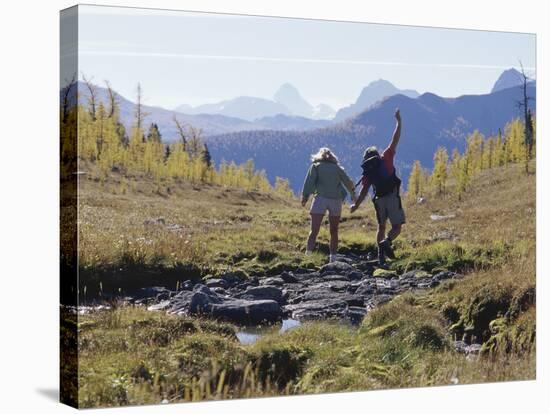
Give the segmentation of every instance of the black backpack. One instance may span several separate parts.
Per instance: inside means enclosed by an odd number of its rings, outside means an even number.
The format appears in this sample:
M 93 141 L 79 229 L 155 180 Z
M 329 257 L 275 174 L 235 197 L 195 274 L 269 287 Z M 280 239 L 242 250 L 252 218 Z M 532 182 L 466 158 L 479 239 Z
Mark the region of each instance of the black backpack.
M 377 171 L 381 163 L 381 159 L 379 155 L 377 154 L 369 157 L 362 162 L 361 167 L 363 171 L 363 176 L 368 176 Z
M 374 191 L 374 198 L 382 197 L 392 192 L 397 188 L 398 190 L 402 182 L 397 176 L 395 170 L 392 175 L 384 179 L 383 179 L 376 174 L 382 162 L 381 158 L 378 152 L 373 151 L 372 154 L 367 154 L 361 165 L 363 172 L 363 176 L 371 178 Z

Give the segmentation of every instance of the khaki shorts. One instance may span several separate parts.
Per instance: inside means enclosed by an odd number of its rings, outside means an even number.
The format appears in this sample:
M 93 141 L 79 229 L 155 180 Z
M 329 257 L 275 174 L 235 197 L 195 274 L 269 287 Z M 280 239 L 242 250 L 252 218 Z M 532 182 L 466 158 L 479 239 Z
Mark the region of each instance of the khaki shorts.
M 343 200 L 339 199 L 326 198 L 318 195 L 316 195 L 313 200 L 310 210 L 310 214 L 323 214 L 323 216 L 328 209 L 329 213 L 329 216 L 337 217 L 341 216 L 342 206 Z
M 398 190 L 395 191 L 382 197 L 376 199 L 374 202 L 377 220 L 379 224 L 385 224 L 388 219 L 392 225 L 404 224 L 406 221 L 405 214 L 403 209 L 400 195 Z

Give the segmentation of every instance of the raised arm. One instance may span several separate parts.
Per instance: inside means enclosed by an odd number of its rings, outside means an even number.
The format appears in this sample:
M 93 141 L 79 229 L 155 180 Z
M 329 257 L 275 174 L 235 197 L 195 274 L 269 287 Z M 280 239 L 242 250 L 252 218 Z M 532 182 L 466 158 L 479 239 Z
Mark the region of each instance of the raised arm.
M 401 133 L 401 118 L 399 109 L 397 108 L 395 112 L 396 125 L 395 128 L 389 148 L 390 148 L 394 153 L 399 142 Z

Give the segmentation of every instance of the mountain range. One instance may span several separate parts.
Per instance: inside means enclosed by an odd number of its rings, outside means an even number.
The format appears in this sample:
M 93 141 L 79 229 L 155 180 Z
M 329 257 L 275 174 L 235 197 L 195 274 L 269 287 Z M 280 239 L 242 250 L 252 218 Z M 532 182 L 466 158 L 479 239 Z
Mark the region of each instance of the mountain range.
M 396 166 L 405 183 L 414 161 L 419 159 L 425 167 L 431 168 L 433 155 L 439 145 L 447 148 L 449 152 L 456 148 L 463 151 L 465 144 L 465 137 L 476 129 L 486 135 L 495 135 L 508 122 L 521 115 L 516 102 L 522 97 L 522 89 L 519 85 L 482 95 L 466 95 L 455 98 L 445 98 L 426 92 L 415 99 L 401 94 L 391 96 L 380 101 L 359 114 L 344 121 L 321 128 L 307 131 L 275 131 L 271 130 L 245 131 L 207 137 L 209 148 L 214 160 L 224 159 L 239 162 L 253 159 L 257 168 L 265 169 L 271 181 L 277 176 L 288 178 L 294 191 L 299 191 L 310 161 L 309 156 L 321 147 L 328 146 L 333 150 L 352 177 L 359 177 L 362 153 L 367 146 L 375 145 L 382 149 L 388 144 L 395 125 L 393 115 L 395 108 L 400 107 L 403 120 L 402 135 L 396 158 Z M 530 105 L 534 112 L 536 91 L 534 82 L 529 82 L 527 92 L 531 98 Z
M 386 80 L 373 81 L 363 89 L 355 103 L 336 112 L 328 106 L 313 107 L 301 95 L 296 88 L 287 83 L 281 86 L 272 100 L 252 97 L 240 97 L 220 103 L 201 106 L 215 113 L 194 113 L 184 106 L 177 107 L 181 112 L 144 104 L 143 110 L 147 115 L 145 125 L 153 122 L 157 124 L 165 142 L 176 140 L 178 136 L 173 116 L 181 122 L 201 129 L 215 161 L 232 160 L 240 163 L 253 158 L 258 169 L 265 169 L 270 179 L 280 176 L 290 179 L 293 190 L 299 190 L 310 154 L 322 146 L 330 146 L 353 175 L 358 175 L 360 156 L 367 145 L 376 145 L 382 148 L 386 145 L 394 126 L 393 113 L 396 107 L 400 107 L 403 117 L 403 136 L 397 159 L 401 175 L 406 179 L 413 161 L 419 159 L 425 167 L 431 167 L 433 154 L 438 145 L 445 146 L 449 151 L 456 147 L 462 150 L 466 135 L 477 129 L 486 134 L 494 134 L 508 122 L 521 114 L 516 103 L 521 97 L 521 74 L 513 68 L 501 74 L 488 94 L 444 98 L 431 93 L 418 94 L 415 90 L 400 90 Z M 135 103 L 115 92 L 120 109 L 121 120 L 128 130 L 133 123 Z M 108 103 L 108 89 L 95 86 L 98 102 Z M 81 104 L 90 96 L 85 84 L 78 82 L 78 90 Z M 528 84 L 528 94 L 533 99 L 530 104 L 534 107 L 535 82 L 531 80 Z M 72 88 L 73 101 L 76 88 Z
M 216 103 L 200 105 L 195 107 L 185 104 L 176 107 L 175 111 L 191 115 L 196 114 L 214 114 L 240 118 L 252 122 L 256 121 L 257 119 L 282 115 L 295 116 L 304 118 L 328 120 L 333 118 L 336 112 L 333 108 L 326 104 L 320 104 L 315 107 L 305 100 L 297 89 L 289 83 L 285 83 L 277 90 L 272 99 L 268 99 L 248 96 L 242 96 Z
M 415 98 L 419 96 L 418 92 L 414 90 L 400 90 L 387 80 L 379 79 L 379 80 L 372 82 L 363 89 L 360 94 L 355 103 L 349 106 L 340 109 L 335 115 L 334 120 L 337 121 L 341 121 L 356 115 L 364 111 L 377 102 L 383 99 L 394 95 L 401 94 L 408 97 Z

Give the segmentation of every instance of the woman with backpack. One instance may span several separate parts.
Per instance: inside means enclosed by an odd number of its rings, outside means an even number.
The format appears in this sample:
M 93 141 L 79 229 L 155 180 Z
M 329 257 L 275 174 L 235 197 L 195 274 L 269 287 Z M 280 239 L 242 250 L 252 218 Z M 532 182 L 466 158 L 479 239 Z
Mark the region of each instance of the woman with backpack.
M 397 145 L 399 141 L 401 132 L 401 116 L 398 108 L 395 113 L 396 125 L 390 144 L 380 155 L 375 147 L 370 147 L 365 151 L 362 164 L 363 174 L 360 181 L 362 188 L 356 202 L 352 204 L 350 210 L 352 214 L 358 208 L 366 196 L 370 187 L 373 186 L 373 199 L 378 225 L 377 233 L 378 255 L 379 266 L 384 266 L 386 255 L 391 259 L 395 258 L 392 246 L 392 242 L 397 238 L 405 221 L 405 216 L 399 192 L 401 181 L 397 176 L 394 164 L 394 159 Z M 386 236 L 386 223 L 389 218 L 391 228 Z
M 348 192 L 354 203 L 356 202 L 355 189 L 354 183 L 339 164 L 338 159 L 329 148 L 322 148 L 310 158 L 312 163 L 308 171 L 302 190 L 302 206 L 305 206 L 310 196 L 314 196 L 310 209 L 311 221 L 311 228 L 307 242 L 306 255 L 311 254 L 314 248 L 324 215 L 327 210 L 329 214 L 330 242 L 330 251 L 329 262 L 335 262 L 338 245 L 338 230 L 343 202 Z

